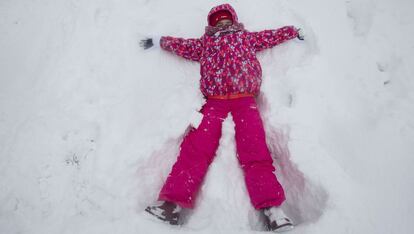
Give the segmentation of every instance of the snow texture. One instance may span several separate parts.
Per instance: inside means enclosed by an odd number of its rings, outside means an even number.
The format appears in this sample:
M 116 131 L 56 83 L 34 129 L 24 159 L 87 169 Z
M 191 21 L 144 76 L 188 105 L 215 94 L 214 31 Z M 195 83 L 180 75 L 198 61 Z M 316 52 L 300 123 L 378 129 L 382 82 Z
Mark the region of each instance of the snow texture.
M 251 207 L 236 156 L 234 137 L 234 124 L 230 115 L 224 122 L 222 137 L 216 158 L 211 166 L 194 210 L 190 211 L 184 227 L 173 227 L 149 218 L 144 214 L 144 207 L 153 203 L 176 158 L 181 140 L 190 124 L 196 125 L 198 118 L 192 114 L 201 108 L 203 100 L 199 90 L 199 66 L 156 48 L 145 51 L 139 48 L 139 40 L 152 35 L 168 35 L 184 37 L 199 37 L 203 32 L 208 11 L 223 1 L 111 0 L 28 0 L 18 1 L 2 0 L 0 7 L 0 233 L 60 234 L 87 233 L 263 233 L 264 228 L 260 214 Z M 305 31 L 305 41 L 293 40 L 261 53 L 259 57 L 263 68 L 263 85 L 258 100 L 267 133 L 267 143 L 275 159 L 276 173 L 286 189 L 287 200 L 282 209 L 298 226 L 289 233 L 325 234 L 338 233 L 374 234 L 389 233 L 410 234 L 414 214 L 414 173 L 412 169 L 414 150 L 414 83 L 412 76 L 414 69 L 414 30 L 413 1 L 368 0 L 262 1 L 230 0 L 247 29 L 255 31 L 293 25 Z

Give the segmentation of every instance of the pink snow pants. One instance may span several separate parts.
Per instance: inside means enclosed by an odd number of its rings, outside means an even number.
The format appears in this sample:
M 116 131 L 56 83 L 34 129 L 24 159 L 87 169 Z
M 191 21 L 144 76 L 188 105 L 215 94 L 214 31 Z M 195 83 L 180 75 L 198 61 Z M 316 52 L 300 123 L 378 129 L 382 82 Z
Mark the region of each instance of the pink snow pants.
M 260 209 L 272 206 L 279 206 L 285 199 L 284 190 L 274 174 L 275 169 L 272 158 L 266 144 L 264 128 L 257 106 L 256 101 L 254 97 L 243 97 L 241 98 L 225 100 L 207 99 L 201 110 L 204 117 L 197 129 L 192 128 L 184 138 L 181 144 L 179 155 L 164 185 L 159 194 L 158 200 L 174 202 L 185 208 L 193 208 L 197 194 L 205 176 L 209 166 L 213 159 L 219 144 L 219 140 L 221 136 L 222 122 L 231 111 L 235 125 L 235 135 L 238 160 L 244 173 L 245 181 L 251 202 L 255 209 Z

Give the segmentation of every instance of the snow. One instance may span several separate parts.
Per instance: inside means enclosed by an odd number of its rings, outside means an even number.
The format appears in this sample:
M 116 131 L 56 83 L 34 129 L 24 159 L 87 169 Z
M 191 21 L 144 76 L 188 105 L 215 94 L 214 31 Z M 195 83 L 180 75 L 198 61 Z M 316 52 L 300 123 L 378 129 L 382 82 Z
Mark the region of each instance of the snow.
M 0 233 L 264 233 L 259 214 L 251 206 L 237 160 L 234 141 L 234 124 L 230 115 L 223 123 L 223 134 L 216 157 L 210 168 L 194 209 L 189 211 L 187 223 L 182 228 L 172 227 L 145 215 L 143 209 L 154 201 L 176 157 L 182 137 L 190 123 L 196 125 L 200 119 L 193 113 L 201 108 L 203 100 L 198 88 L 199 68 L 197 63 L 185 61 L 157 48 L 144 51 L 139 48 L 139 40 L 148 36 L 171 35 L 185 37 L 198 37 L 203 33 L 208 10 L 223 1 L 101 0 L 97 1 L 63 0 L 3 1 L 0 7 Z M 275 1 L 252 1 L 227 1 L 233 5 L 246 28 L 252 31 L 291 25 L 303 28 L 305 41 L 294 40 L 262 53 L 259 57 L 263 70 L 262 94 L 258 99 L 267 134 L 268 145 L 275 157 L 278 176 L 286 189 L 288 199 L 282 208 L 298 226 L 289 233 L 391 233 L 408 234 L 414 214 L 413 164 L 414 146 L 414 82 L 411 78 L 414 70 L 414 29 L 413 2 L 406 0 L 355 0 Z

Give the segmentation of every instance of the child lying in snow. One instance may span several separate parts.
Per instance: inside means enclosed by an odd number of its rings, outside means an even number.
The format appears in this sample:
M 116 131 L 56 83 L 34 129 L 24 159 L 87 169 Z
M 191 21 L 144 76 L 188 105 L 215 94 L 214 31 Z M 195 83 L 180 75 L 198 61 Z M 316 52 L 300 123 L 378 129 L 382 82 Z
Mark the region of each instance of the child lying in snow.
M 247 189 L 253 206 L 265 215 L 268 229 L 274 231 L 290 230 L 293 226 L 291 220 L 287 218 L 280 206 L 285 200 L 284 190 L 274 174 L 273 161 L 265 141 L 265 134 L 262 121 L 257 106 L 255 98 L 259 91 L 261 83 L 261 67 L 256 57 L 256 53 L 297 37 L 303 40 L 299 30 L 292 26 L 288 26 L 275 30 L 266 30 L 259 32 L 250 32 L 245 30 L 243 24 L 239 23 L 234 9 L 228 4 L 224 4 L 212 8 L 208 15 L 208 25 L 203 36 L 199 39 L 185 39 L 166 36 L 161 38 L 159 42 L 161 48 L 188 59 L 200 62 L 201 66 L 200 88 L 207 101 L 200 111 L 204 116 L 199 126 L 191 129 L 182 141 L 179 155 L 158 197 L 159 202 L 146 208 L 147 212 L 171 224 L 180 224 L 180 215 L 183 208 L 193 208 L 196 197 L 209 166 L 213 159 L 219 144 L 222 122 L 231 111 L 235 125 L 236 140 L 238 160 L 244 172 Z M 146 49 L 152 46 L 153 39 L 145 39 L 140 44 Z

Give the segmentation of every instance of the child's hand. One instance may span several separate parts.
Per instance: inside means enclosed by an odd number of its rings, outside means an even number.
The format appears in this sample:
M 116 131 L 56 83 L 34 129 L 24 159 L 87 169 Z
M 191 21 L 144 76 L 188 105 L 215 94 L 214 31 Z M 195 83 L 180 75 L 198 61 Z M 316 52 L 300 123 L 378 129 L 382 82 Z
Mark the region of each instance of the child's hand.
M 154 44 L 153 43 L 153 39 L 151 38 L 147 38 L 145 39 L 144 39 L 140 41 L 140 45 L 143 49 L 147 49 L 151 48 Z
M 304 40 L 304 34 L 301 28 L 298 28 L 297 30 L 298 36 L 296 37 L 300 40 Z

